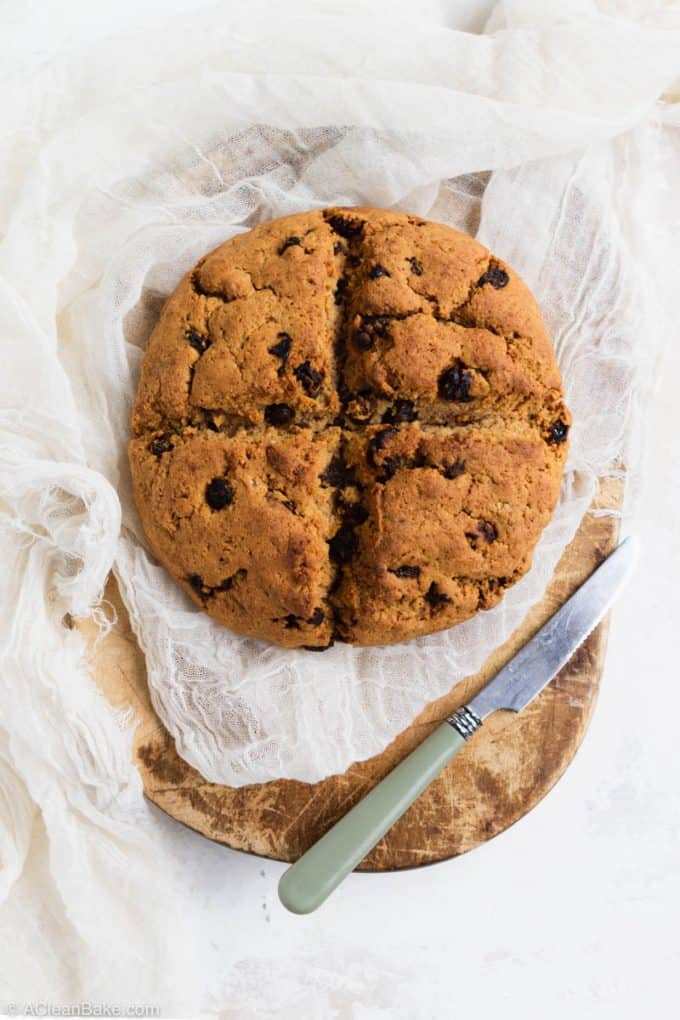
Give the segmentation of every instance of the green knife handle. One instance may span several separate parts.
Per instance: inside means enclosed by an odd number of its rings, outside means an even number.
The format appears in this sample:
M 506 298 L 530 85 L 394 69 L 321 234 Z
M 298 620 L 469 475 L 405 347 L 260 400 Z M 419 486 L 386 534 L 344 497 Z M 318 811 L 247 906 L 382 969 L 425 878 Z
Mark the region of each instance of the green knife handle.
M 315 910 L 368 853 L 463 746 L 466 740 L 446 721 L 441 725 L 360 801 L 293 865 L 282 876 L 278 889 L 282 905 L 294 913 L 305 914 Z

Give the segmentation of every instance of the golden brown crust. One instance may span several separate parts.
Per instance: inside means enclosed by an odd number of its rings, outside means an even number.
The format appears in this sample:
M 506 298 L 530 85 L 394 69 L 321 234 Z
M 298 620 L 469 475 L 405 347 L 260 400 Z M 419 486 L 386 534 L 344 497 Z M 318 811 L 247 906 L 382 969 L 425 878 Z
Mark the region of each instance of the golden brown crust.
M 325 647 L 336 637 L 358 644 L 387 644 L 440 630 L 494 604 L 529 567 L 533 548 L 555 507 L 566 452 L 569 417 L 552 348 L 534 300 L 517 275 L 472 239 L 444 226 L 392 211 L 355 208 L 318 210 L 265 223 L 219 247 L 187 274 L 166 304 L 148 345 L 134 408 L 130 457 L 135 497 L 151 547 L 192 598 L 235 631 L 291 647 Z

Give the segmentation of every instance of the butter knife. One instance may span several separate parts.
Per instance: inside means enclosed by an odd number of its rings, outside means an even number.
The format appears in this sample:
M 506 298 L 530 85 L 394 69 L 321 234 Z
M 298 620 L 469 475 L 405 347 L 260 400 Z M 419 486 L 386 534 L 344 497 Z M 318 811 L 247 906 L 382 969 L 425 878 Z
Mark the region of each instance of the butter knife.
M 286 871 L 279 882 L 279 897 L 283 905 L 293 913 L 304 914 L 314 911 L 367 854 L 481 726 L 484 719 L 497 710 L 522 711 L 547 685 L 601 620 L 632 573 L 637 555 L 637 542 L 629 537 L 598 567 L 592 575 L 475 697 L 446 720 Z

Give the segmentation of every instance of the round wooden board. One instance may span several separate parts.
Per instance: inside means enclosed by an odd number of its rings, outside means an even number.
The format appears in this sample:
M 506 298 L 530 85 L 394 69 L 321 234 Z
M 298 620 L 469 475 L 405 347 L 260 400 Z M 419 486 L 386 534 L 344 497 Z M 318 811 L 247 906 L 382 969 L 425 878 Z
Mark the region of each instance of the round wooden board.
M 448 695 L 433 704 L 378 757 L 353 765 L 346 773 L 314 784 L 283 780 L 236 789 L 207 782 L 177 755 L 173 741 L 151 708 L 143 660 L 113 580 L 107 594 L 118 610 L 118 622 L 110 634 L 95 645 L 96 630 L 89 620 L 78 624 L 91 642 L 94 674 L 99 687 L 115 706 L 132 706 L 137 723 L 133 753 L 148 797 L 172 817 L 204 835 L 232 848 L 283 861 L 294 861 L 446 716 L 466 702 L 571 594 L 616 545 L 618 527 L 616 517 L 588 514 L 560 563 L 546 595 L 506 645 L 493 654 L 479 674 L 462 682 Z M 379 871 L 420 866 L 456 856 L 495 836 L 523 816 L 548 792 L 568 766 L 582 740 L 594 707 L 604 657 L 606 636 L 604 624 L 597 628 L 540 697 L 520 715 L 496 713 L 359 866 L 360 870 Z M 597 507 L 620 505 L 621 486 L 610 482 L 602 486 Z

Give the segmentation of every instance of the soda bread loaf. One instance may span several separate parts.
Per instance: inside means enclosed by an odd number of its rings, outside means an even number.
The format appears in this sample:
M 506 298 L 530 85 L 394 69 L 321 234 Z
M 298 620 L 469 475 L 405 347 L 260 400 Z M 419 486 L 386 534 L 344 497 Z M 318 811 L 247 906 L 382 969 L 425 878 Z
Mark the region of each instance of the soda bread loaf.
M 530 567 L 532 552 L 557 503 L 570 423 L 554 353 L 534 299 L 516 274 L 475 240 L 448 227 L 397 212 L 366 208 L 329 208 L 269 221 L 224 243 L 187 274 L 167 302 L 148 344 L 134 408 L 129 454 L 135 497 L 145 532 L 154 553 L 196 603 L 234 631 L 289 647 L 324 649 L 337 639 L 365 646 L 398 642 L 447 628 L 494 604 Z

